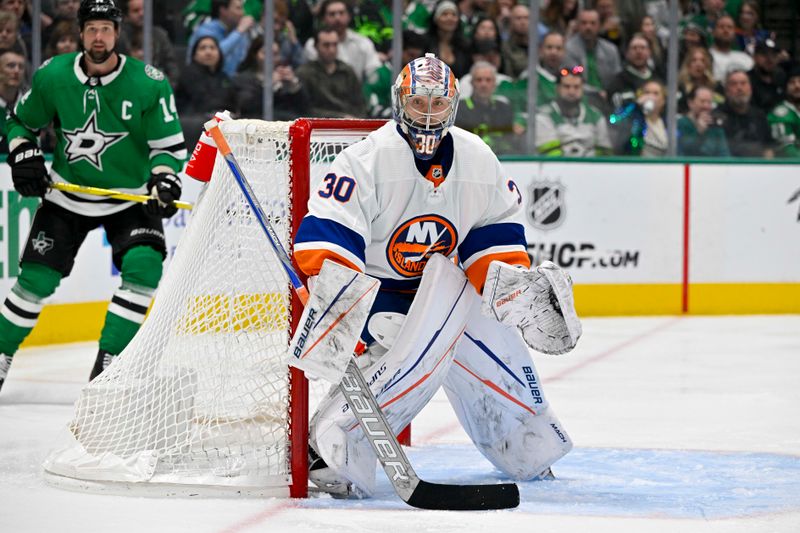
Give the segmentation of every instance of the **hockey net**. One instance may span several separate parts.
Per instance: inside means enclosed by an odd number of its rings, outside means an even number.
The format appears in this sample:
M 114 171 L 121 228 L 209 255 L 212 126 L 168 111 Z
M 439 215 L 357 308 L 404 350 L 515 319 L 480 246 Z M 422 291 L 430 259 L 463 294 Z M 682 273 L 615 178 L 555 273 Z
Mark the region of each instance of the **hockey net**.
M 284 359 L 292 329 L 303 309 L 291 293 L 287 278 L 223 159 L 217 157 L 211 181 L 198 200 L 146 320 L 136 336 L 110 367 L 82 390 L 65 435 L 66 442 L 46 459 L 44 466 L 48 482 L 65 488 L 158 495 L 234 494 L 306 496 L 307 492 L 307 439 L 309 406 L 327 391 L 310 387 L 299 371 L 289 370 Z M 221 126 L 236 157 L 287 251 L 291 249 L 291 238 L 306 210 L 309 182 L 320 178 L 337 153 L 383 123 L 379 121 L 303 120 L 282 123 L 247 120 L 226 121 Z

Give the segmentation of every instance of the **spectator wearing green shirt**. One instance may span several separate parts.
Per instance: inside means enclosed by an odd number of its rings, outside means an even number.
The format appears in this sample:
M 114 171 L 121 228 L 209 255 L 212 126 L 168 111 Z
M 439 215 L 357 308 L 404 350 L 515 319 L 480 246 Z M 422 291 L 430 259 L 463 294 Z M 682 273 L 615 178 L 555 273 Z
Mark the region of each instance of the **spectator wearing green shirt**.
M 542 106 L 556 99 L 556 86 L 558 81 L 559 71 L 564 64 L 565 58 L 565 38 L 560 32 L 552 31 L 544 36 L 539 45 L 539 57 L 540 63 L 537 69 L 538 90 L 537 95 L 537 106 Z M 514 122 L 519 134 L 527 128 L 528 118 L 527 110 L 528 106 L 528 74 L 526 69 L 517 81 L 499 82 L 496 93 L 507 98 L 511 104 L 514 112 Z
M 779 104 L 769 113 L 768 118 L 777 147 L 777 155 L 781 157 L 800 157 L 800 66 L 796 66 L 787 75 L 785 94 L 785 100 Z
M 584 82 L 582 77 L 583 67 L 561 68 L 556 91 L 557 95 L 556 99 L 539 110 L 536 117 L 536 144 L 538 152 L 545 156 L 590 157 L 611 154 L 611 143 L 606 119 L 601 112 L 584 101 Z
M 593 9 L 583 9 L 578 16 L 578 29 L 576 34 L 569 38 L 566 44 L 567 60 L 570 64 L 579 64 L 585 67 L 585 80 L 587 87 L 601 93 L 601 98 L 606 99 L 605 89 L 611 82 L 616 74 L 622 70 L 620 55 L 616 46 L 609 41 L 599 36 L 600 28 L 600 21 L 598 12 Z
M 473 41 L 471 58 L 473 65 L 478 62 L 487 62 L 493 65 L 497 71 L 496 79 L 498 87 L 502 83 L 510 83 L 514 79 L 500 72 L 502 64 L 502 58 L 499 45 L 492 40 Z M 461 101 L 473 95 L 472 76 L 471 72 L 459 79 L 460 90 L 459 95 Z
M 712 115 L 713 107 L 713 90 L 706 86 L 696 86 L 689 92 L 687 100 L 689 110 L 687 114 L 679 118 L 677 122 L 678 138 L 678 154 L 689 156 L 720 157 L 729 157 L 730 153 L 723 128 L 717 123 Z
M 473 92 L 472 96 L 462 99 L 460 108 L 456 121 L 456 126 L 463 128 L 481 137 L 492 149 L 497 154 L 504 154 L 515 153 L 519 144 L 518 137 L 513 132 L 513 112 L 510 104 L 504 97 L 495 95 L 497 70 L 495 66 L 485 61 L 480 61 L 473 64 L 470 71 L 472 82 Z
M 702 0 L 701 5 L 701 10 L 698 14 L 691 15 L 685 19 L 685 23 L 691 23 L 696 25 L 704 30 L 707 38 L 710 36 L 719 18 L 725 14 L 735 15 L 738 11 L 727 12 L 725 8 L 725 0 Z M 710 39 L 707 44 L 711 44 Z

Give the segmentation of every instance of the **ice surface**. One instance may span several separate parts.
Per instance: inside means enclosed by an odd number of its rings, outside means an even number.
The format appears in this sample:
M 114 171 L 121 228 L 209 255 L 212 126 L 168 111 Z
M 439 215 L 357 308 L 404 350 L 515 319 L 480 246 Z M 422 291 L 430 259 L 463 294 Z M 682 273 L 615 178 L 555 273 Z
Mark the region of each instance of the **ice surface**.
M 576 444 L 576 449 L 553 467 L 557 480 L 520 483 L 522 506 L 512 511 L 474 512 L 417 511 L 400 502 L 382 476 L 375 499 L 345 502 L 317 494 L 306 500 L 258 499 L 162 499 L 98 495 L 63 491 L 44 483 L 40 466 L 72 412 L 72 404 L 88 376 L 97 348 L 91 343 L 29 349 L 19 352 L 0 397 L 0 532 L 228 532 L 364 532 L 404 530 L 422 532 L 547 532 L 616 533 L 697 532 L 796 533 L 800 528 L 800 315 L 782 316 L 585 319 L 583 337 L 574 353 L 562 356 L 539 356 L 536 361 L 550 402 Z M 428 481 L 492 483 L 503 477 L 475 451 L 456 421 L 444 395 L 439 393 L 415 421 L 409 454 L 419 474 Z

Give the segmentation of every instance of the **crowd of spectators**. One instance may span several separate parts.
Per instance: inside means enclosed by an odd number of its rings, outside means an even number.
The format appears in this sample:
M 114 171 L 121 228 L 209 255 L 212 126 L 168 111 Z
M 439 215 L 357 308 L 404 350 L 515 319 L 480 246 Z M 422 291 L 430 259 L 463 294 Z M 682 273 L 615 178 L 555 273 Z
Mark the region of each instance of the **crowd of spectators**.
M 535 153 L 556 156 L 602 156 L 614 154 L 656 158 L 668 154 L 669 135 L 665 120 L 667 101 L 674 97 L 678 107 L 677 141 L 678 155 L 722 157 L 733 156 L 763 158 L 800 156 L 800 64 L 777 45 L 779 35 L 763 25 L 757 0 L 681 0 L 677 94 L 667 95 L 668 0 L 546 0 L 541 3 L 536 43 L 529 43 L 530 9 L 522 0 L 406 0 L 403 24 L 403 63 L 430 51 L 448 63 L 461 83 L 461 101 L 456 124 L 479 135 L 499 154 L 525 154 L 528 125 L 535 125 Z M 173 85 L 188 144 L 192 145 L 208 115 L 224 107 L 240 117 L 260 118 L 263 113 L 263 86 L 272 87 L 275 119 L 288 120 L 302 116 L 391 118 L 391 0 L 274 0 L 274 43 L 263 42 L 261 0 L 186 0 L 183 36 L 174 37 L 156 23 L 152 33 L 152 63 L 164 72 Z M 29 4 L 23 0 L 0 0 L 0 105 L 9 109 L 30 81 L 31 20 Z M 80 43 L 76 18 L 79 0 L 44 0 L 42 18 L 42 58 L 77 50 Z M 139 58 L 143 58 L 143 0 L 118 0 L 125 14 L 118 51 Z M 528 82 L 537 80 L 535 117 L 528 116 Z M 527 72 L 529 52 L 536 45 L 539 59 L 535 74 Z M 270 84 L 262 71 L 266 54 L 271 54 L 274 67 Z

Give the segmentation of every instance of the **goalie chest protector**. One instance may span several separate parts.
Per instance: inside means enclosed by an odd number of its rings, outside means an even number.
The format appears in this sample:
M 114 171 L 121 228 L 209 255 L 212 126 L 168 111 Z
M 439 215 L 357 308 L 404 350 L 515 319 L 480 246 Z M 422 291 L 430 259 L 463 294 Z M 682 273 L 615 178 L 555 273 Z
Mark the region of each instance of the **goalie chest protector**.
M 522 197 L 514 182 L 506 178 L 498 160 L 486 144 L 475 135 L 455 127 L 449 130 L 453 143 L 454 157 L 447 176 L 436 177 L 436 165 L 429 170 L 430 179 L 422 175 L 415 164 L 413 153 L 395 122 L 391 121 L 363 140 L 349 147 L 337 156 L 329 172 L 317 183 L 312 183 L 308 214 L 301 225 L 295 244 L 295 255 L 305 273 L 316 273 L 324 257 L 330 257 L 382 280 L 382 289 L 415 289 L 429 257 L 436 252 L 451 258 L 457 255 L 466 269 L 478 259 L 499 253 L 506 258 L 511 255 L 524 265 L 528 262 L 523 227 L 516 220 Z

